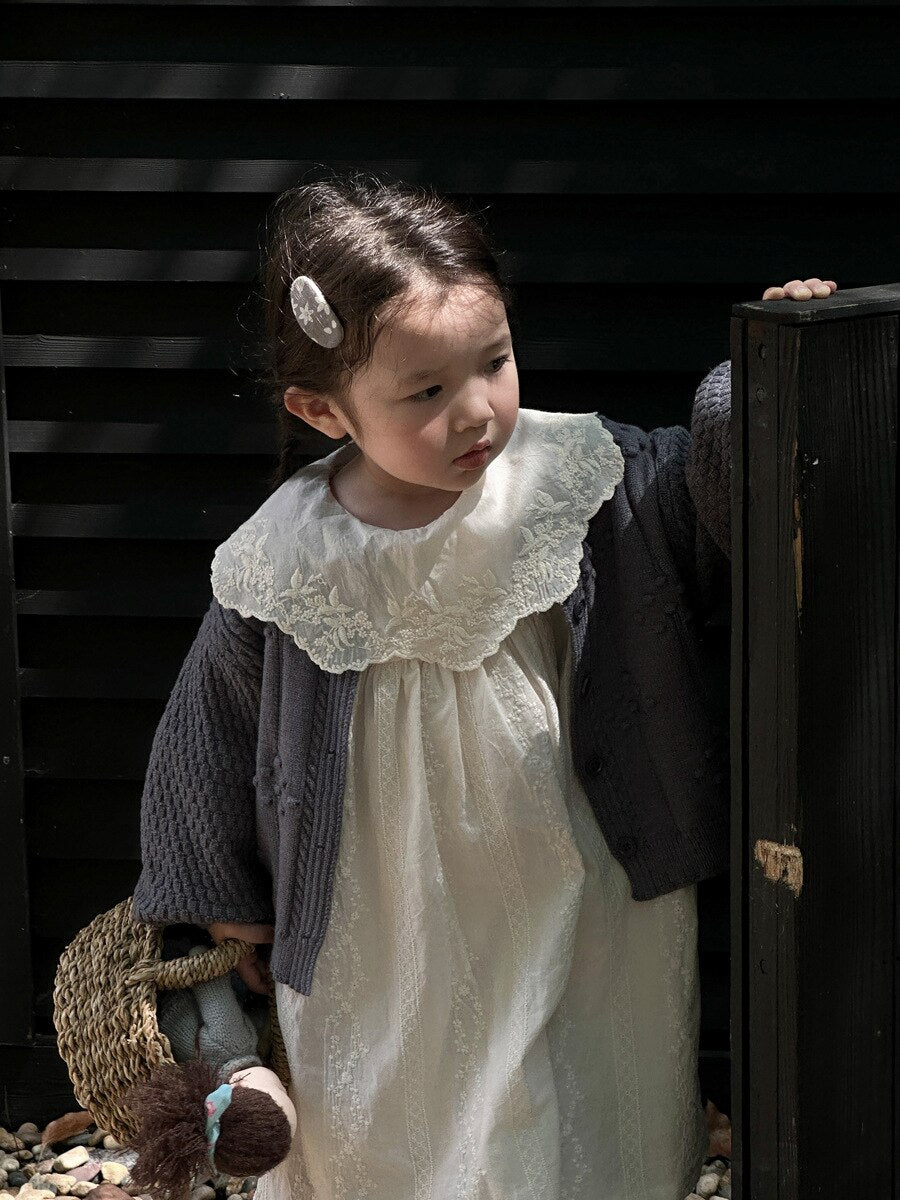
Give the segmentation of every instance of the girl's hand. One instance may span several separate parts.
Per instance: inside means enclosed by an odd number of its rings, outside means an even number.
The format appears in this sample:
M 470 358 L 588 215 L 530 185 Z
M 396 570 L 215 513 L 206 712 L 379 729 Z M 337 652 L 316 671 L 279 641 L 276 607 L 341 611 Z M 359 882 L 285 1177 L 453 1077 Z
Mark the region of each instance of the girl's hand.
M 823 281 L 819 278 L 813 277 L 803 281 L 796 279 L 788 282 L 782 287 L 775 286 L 767 288 L 762 296 L 762 300 L 782 300 L 786 298 L 801 301 L 808 300 L 812 298 L 826 298 L 837 290 L 837 284 L 831 280 Z
M 218 922 L 207 926 L 208 930 L 216 945 L 226 938 L 235 938 L 258 945 L 272 943 L 274 939 L 274 926 L 264 924 L 236 923 Z M 261 994 L 270 994 L 272 982 L 267 962 L 254 950 L 238 962 L 235 969 L 240 977 L 251 991 Z

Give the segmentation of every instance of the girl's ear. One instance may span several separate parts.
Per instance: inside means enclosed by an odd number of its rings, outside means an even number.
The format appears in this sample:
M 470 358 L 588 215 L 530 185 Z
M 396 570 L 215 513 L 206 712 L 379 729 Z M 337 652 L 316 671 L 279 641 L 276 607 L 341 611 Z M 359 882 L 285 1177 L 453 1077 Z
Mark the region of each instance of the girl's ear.
M 330 438 L 341 439 L 348 435 L 355 438 L 355 433 L 351 428 L 345 418 L 327 397 L 291 385 L 284 393 L 284 403 L 289 412 L 306 422 Z
M 290 386 L 284 393 L 284 403 L 286 408 L 295 415 L 307 420 L 306 409 L 313 404 L 316 398 L 314 393 L 306 391 L 295 386 Z

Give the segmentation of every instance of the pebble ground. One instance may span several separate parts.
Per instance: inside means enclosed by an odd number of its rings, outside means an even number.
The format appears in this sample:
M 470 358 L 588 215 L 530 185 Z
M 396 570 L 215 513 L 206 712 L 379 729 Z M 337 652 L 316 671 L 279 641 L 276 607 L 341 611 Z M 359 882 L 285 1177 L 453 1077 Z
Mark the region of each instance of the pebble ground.
M 0 1200 L 53 1200 L 58 1196 L 88 1197 L 91 1191 L 101 1187 L 97 1200 L 115 1200 L 116 1191 L 121 1199 L 152 1200 L 132 1183 L 129 1171 L 137 1158 L 136 1152 L 120 1145 L 110 1134 L 94 1125 L 76 1134 L 45 1145 L 42 1132 L 34 1123 L 26 1122 L 13 1132 L 0 1127 Z M 189 1200 L 253 1200 L 257 1182 L 255 1176 L 239 1179 L 224 1175 L 197 1177 Z M 694 1190 L 685 1200 L 731 1200 L 730 1160 L 722 1156 L 708 1158 Z

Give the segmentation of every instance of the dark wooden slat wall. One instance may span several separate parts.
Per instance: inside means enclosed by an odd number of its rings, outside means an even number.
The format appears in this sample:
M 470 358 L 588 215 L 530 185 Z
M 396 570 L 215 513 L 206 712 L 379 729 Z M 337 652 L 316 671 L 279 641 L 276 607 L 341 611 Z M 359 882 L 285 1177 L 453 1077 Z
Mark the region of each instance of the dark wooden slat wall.
M 207 602 L 212 549 L 263 500 L 275 444 L 273 413 L 252 384 L 252 296 L 263 218 L 277 192 L 329 168 L 370 169 L 435 186 L 486 213 L 519 299 L 518 353 L 523 406 L 602 412 L 650 428 L 689 421 L 693 391 L 706 370 L 729 355 L 729 307 L 797 274 L 824 274 L 846 287 L 895 279 L 900 235 L 895 214 L 898 13 L 893 5 L 712 3 L 346 5 L 261 3 L 32 2 L 5 5 L 0 163 L 4 246 L 0 260 L 12 569 L 4 578 L 7 618 L 0 668 L 22 696 L 2 713 L 5 764 L 3 876 L 15 881 L 18 852 L 29 876 L 0 920 L 4 951 L 13 951 L 16 988 L 4 983 L 0 1014 L 0 1065 L 8 1120 L 57 1116 L 66 1087 L 53 1052 L 50 991 L 58 951 L 82 924 L 129 893 L 138 870 L 138 804 L 147 754 L 166 697 Z M 724 875 L 700 885 L 702 1003 L 701 1076 L 704 1094 L 729 1111 L 729 879 Z M 310 431 L 310 459 L 334 447 Z M 727 656 L 729 630 L 712 629 Z

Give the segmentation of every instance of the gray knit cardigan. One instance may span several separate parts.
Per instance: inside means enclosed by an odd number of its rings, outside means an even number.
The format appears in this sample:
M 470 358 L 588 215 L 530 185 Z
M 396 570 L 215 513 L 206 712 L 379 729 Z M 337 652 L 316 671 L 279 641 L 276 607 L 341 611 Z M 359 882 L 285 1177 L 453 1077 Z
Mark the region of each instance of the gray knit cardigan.
M 646 900 L 720 873 L 729 865 L 728 688 L 723 652 L 705 634 L 713 610 L 730 616 L 730 362 L 724 361 L 707 374 L 696 392 L 689 430 L 681 425 L 645 430 L 598 415 L 623 451 L 625 476 L 590 520 L 584 539 L 579 582 L 562 605 L 573 638 L 571 751 L 573 763 L 611 852 L 626 870 L 634 900 Z M 142 869 L 133 898 L 136 917 L 154 925 L 224 921 L 275 923 L 270 969 L 274 978 L 307 995 L 328 922 L 339 843 L 349 727 L 359 672 L 326 673 L 277 626 L 222 607 L 214 597 L 184 660 L 152 742 L 141 807 Z

